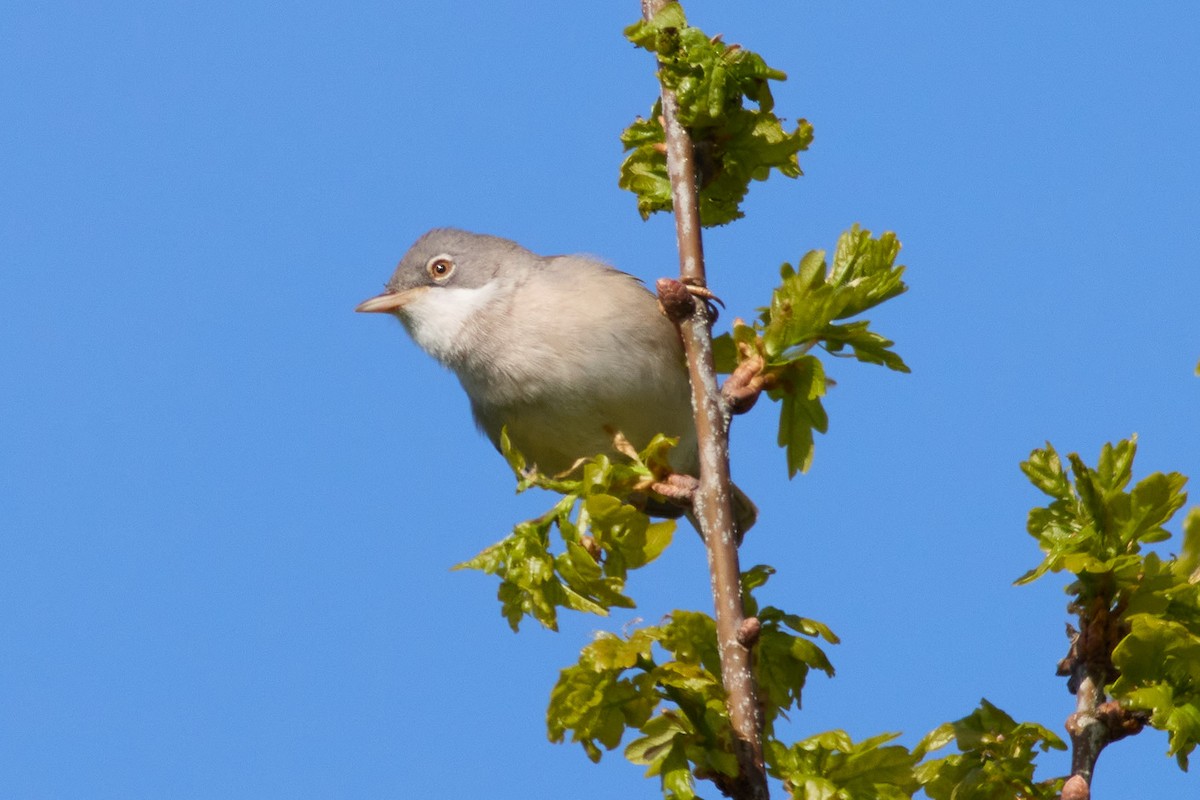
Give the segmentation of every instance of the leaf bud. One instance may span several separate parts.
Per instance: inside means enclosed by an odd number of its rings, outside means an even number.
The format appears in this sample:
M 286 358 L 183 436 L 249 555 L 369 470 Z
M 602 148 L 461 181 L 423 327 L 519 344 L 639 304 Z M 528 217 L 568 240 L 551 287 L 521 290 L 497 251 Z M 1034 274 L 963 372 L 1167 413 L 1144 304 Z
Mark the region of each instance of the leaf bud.
M 748 649 L 752 648 L 757 641 L 761 631 L 761 623 L 758 618 L 752 616 L 744 619 L 740 625 L 737 632 L 737 641 L 744 647 Z
M 1061 800 L 1089 800 L 1090 796 L 1090 789 L 1085 779 L 1077 773 L 1066 780 L 1061 795 Z

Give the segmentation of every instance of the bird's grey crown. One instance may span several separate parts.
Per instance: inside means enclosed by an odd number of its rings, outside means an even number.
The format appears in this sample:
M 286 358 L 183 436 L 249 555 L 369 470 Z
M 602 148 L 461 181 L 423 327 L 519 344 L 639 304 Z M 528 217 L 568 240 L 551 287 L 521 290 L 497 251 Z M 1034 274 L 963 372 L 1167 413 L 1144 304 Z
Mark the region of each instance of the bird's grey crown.
M 449 256 L 455 265 L 455 271 L 449 280 L 440 285 L 455 286 L 466 288 L 480 288 L 498 275 L 511 271 L 515 264 L 530 265 L 543 259 L 512 240 L 485 234 L 478 234 L 455 228 L 434 228 L 419 238 L 402 258 L 387 286 L 390 290 L 401 291 L 419 286 L 438 285 L 427 273 L 426 267 L 431 258 L 441 255 Z

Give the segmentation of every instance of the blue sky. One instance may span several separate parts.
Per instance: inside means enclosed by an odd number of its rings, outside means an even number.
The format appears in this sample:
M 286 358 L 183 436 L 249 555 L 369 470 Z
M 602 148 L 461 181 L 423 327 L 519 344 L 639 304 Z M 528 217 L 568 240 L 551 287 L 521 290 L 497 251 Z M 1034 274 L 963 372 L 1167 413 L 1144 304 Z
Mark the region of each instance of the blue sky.
M 0 16 L 0 795 L 13 798 L 312 797 L 655 797 L 658 788 L 615 754 L 593 767 L 579 749 L 546 742 L 543 712 L 551 683 L 596 628 L 617 629 L 631 617 L 565 619 L 562 632 L 507 630 L 489 577 L 447 571 L 541 508 L 546 497 L 513 496 L 511 474 L 473 427 L 456 380 L 415 349 L 394 322 L 351 312 L 379 288 L 408 244 L 428 227 L 451 224 L 515 238 L 538 252 L 592 252 L 648 280 L 676 270 L 670 219 L 642 222 L 616 182 L 620 130 L 654 100 L 650 59 L 621 38 L 638 3 L 427 3 L 7 3 Z M 766 302 L 780 263 L 832 244 L 851 223 L 899 233 L 911 290 L 872 318 L 914 370 L 909 377 L 849 361 L 831 363 L 830 433 L 819 440 L 812 472 L 788 482 L 768 403 L 734 425 L 734 476 L 763 508 L 742 559 L 779 568 L 763 599 L 828 623 L 844 640 L 830 651 L 838 678 L 812 677 L 794 737 L 841 726 L 858 738 L 895 729 L 909 742 L 987 697 L 1016 717 L 1060 728 L 1073 703 L 1053 669 L 1065 650 L 1063 580 L 1011 586 L 1040 557 L 1023 524 L 1038 496 L 1016 467 L 1043 440 L 1093 460 L 1103 442 L 1139 433 L 1138 475 L 1173 469 L 1200 478 L 1197 245 L 1200 16 L 1191 2 L 839 3 L 692 1 L 692 22 L 757 50 L 791 78 L 775 91 L 779 113 L 811 119 L 817 134 L 800 180 L 755 185 L 743 220 L 708 235 L 711 281 L 733 318 Z M 1150 732 L 1112 746 L 1098 766 L 1096 798 L 1186 796 L 1197 784 L 1165 757 L 1166 736 Z M 664 558 L 632 580 L 640 617 L 653 622 L 673 608 L 710 609 L 703 555 L 694 537 L 682 536 Z M 1056 754 L 1044 775 L 1067 771 Z

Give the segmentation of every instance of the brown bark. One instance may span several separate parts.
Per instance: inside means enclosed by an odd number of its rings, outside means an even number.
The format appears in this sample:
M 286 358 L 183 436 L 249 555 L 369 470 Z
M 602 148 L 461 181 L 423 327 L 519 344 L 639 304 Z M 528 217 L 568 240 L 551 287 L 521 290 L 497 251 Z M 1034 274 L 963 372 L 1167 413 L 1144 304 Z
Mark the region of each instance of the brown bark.
M 745 637 L 737 538 L 733 514 L 728 445 L 729 412 L 716 383 L 708 303 L 697 302 L 679 324 L 688 363 L 701 466 L 693 507 L 707 548 L 723 683 L 727 694 L 727 705 L 736 741 L 740 776 L 735 780 L 718 780 L 721 791 L 738 800 L 765 800 L 769 796 L 763 760 L 761 734 L 762 723 L 750 650 L 738 640 Z M 706 282 L 693 145 L 688 131 L 678 122 L 676 97 L 664 87 L 661 94 L 669 176 L 671 183 L 680 265 L 680 282 L 691 287 L 706 287 Z M 642 13 L 647 20 L 668 3 L 664 0 L 642 0 Z

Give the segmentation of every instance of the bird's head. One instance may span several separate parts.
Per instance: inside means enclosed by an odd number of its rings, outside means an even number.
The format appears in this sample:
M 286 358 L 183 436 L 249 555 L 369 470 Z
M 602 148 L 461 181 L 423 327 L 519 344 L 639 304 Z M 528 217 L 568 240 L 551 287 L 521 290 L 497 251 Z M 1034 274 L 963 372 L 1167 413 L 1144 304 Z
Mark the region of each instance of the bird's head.
M 444 363 L 452 364 L 467 345 L 467 336 L 490 313 L 508 313 L 504 300 L 508 289 L 520 283 L 520 273 L 537 263 L 539 257 L 508 239 L 448 228 L 438 228 L 427 233 L 415 242 L 401 260 L 382 293 L 359 304 L 355 311 L 367 313 L 391 313 L 399 318 L 419 346 Z

